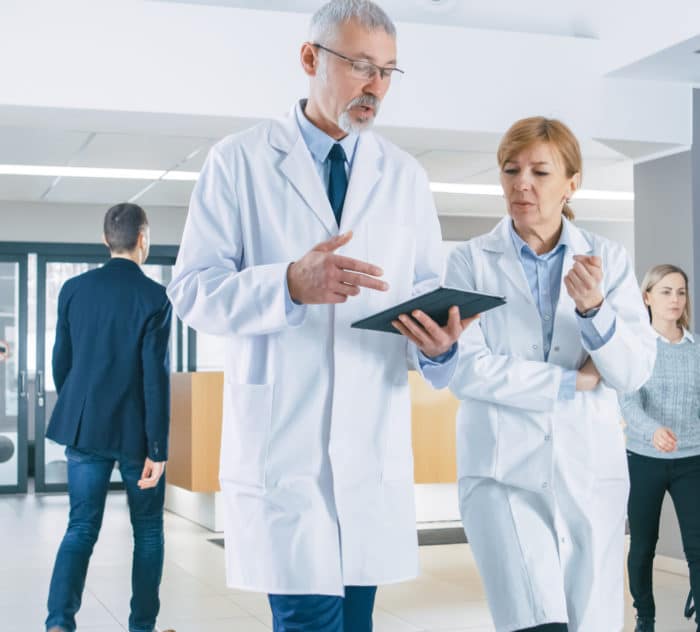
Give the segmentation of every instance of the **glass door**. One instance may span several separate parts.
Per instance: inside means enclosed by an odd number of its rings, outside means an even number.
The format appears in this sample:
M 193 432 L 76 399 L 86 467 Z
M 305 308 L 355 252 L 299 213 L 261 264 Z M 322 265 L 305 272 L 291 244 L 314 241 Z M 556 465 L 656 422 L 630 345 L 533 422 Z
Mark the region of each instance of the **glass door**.
M 26 344 L 27 310 L 26 281 L 27 275 L 27 255 L 0 255 L 0 493 L 21 493 L 27 491 L 27 359 Z
M 44 434 L 56 402 L 57 396 L 51 366 L 52 352 L 55 340 L 58 298 L 61 287 L 70 278 L 101 266 L 109 259 L 106 255 L 58 256 L 39 255 L 37 281 L 37 331 L 35 401 L 36 438 L 35 461 L 36 491 L 65 491 L 67 487 L 67 465 L 64 453 L 65 447 L 45 438 Z M 144 274 L 166 286 L 170 280 L 174 257 L 151 256 L 143 267 Z M 171 336 L 171 364 L 174 371 L 178 357 L 182 357 L 178 334 L 183 328 L 174 320 Z M 119 471 L 115 467 L 111 479 L 111 487 L 117 489 L 122 487 Z

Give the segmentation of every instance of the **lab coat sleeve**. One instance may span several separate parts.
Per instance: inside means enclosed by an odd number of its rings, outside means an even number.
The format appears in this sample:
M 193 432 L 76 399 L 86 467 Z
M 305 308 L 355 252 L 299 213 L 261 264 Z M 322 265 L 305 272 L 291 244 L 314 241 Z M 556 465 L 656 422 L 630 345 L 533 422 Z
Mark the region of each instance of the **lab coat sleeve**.
M 481 322 L 477 321 L 470 325 L 460 337 L 458 362 L 449 386 L 458 399 L 472 399 L 534 411 L 551 411 L 558 401 L 560 386 L 564 373 L 563 367 L 540 361 L 533 361 L 516 358 L 509 355 L 492 353 L 485 339 Z M 448 259 L 445 282 L 446 287 L 476 291 L 470 255 L 461 247 L 452 251 Z
M 605 384 L 621 393 L 634 391 L 642 387 L 652 374 L 656 356 L 656 337 L 650 325 L 647 310 L 646 312 L 631 264 L 623 248 L 610 242 L 606 247 L 609 251 L 603 258 L 604 273 L 608 279 L 604 297 L 605 302 L 615 314 L 615 324 L 613 336 L 601 347 L 594 349 L 586 347 L 586 339 L 582 337 L 583 346 L 589 353 Z
M 415 183 L 416 215 L 416 251 L 413 281 L 413 296 L 419 295 L 437 288 L 443 279 L 444 261 L 441 231 L 436 210 L 427 175 L 422 168 L 417 168 Z M 440 362 L 431 362 L 421 361 L 422 355 L 414 343 L 409 342 L 407 346 L 408 367 L 417 371 L 435 388 L 443 388 L 447 386 L 456 369 L 459 352 L 458 347 L 453 355 L 445 356 Z
M 288 310 L 286 274 L 291 260 L 264 265 L 246 266 L 243 235 L 244 228 L 241 211 L 237 198 L 231 163 L 235 158 L 225 159 L 216 146 L 211 150 L 193 192 L 181 244 L 172 279 L 168 287 L 168 295 L 178 316 L 188 325 L 198 331 L 212 335 L 262 335 L 276 332 L 302 323 L 306 312 L 306 306 L 296 306 Z

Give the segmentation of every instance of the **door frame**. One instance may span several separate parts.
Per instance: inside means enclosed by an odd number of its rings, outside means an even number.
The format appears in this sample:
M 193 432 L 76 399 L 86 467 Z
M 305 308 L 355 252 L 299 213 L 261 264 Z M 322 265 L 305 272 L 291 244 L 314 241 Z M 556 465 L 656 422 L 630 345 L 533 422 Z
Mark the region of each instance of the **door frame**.
M 27 322 L 28 318 L 27 279 L 28 254 L 13 254 L 0 251 L 0 262 L 18 263 L 18 298 L 19 306 L 16 347 L 18 372 L 17 377 L 18 382 L 17 443 L 15 447 L 17 456 L 17 485 L 0 485 L 0 494 L 11 493 L 26 493 L 28 481 L 28 400 L 26 387 L 27 383 Z M 25 387 L 22 393 L 22 383 Z
M 37 312 L 36 363 L 37 371 L 42 370 L 44 377 L 46 364 L 51 359 L 45 357 L 46 330 L 46 273 L 47 263 L 93 263 L 104 264 L 110 259 L 109 254 L 104 246 L 88 245 L 73 249 L 63 248 L 64 244 L 54 244 L 61 248 L 45 249 L 37 254 Z M 67 492 L 67 483 L 47 483 L 45 479 L 45 435 L 47 424 L 45 403 L 40 405 L 40 392 L 35 389 L 35 448 L 34 453 L 35 491 L 40 493 L 47 492 Z M 146 265 L 174 265 L 177 251 L 176 247 L 161 247 L 151 248 Z M 109 490 L 124 490 L 123 482 L 109 482 Z M 42 385 L 41 394 L 45 398 L 45 381 Z
M 28 334 L 28 262 L 30 253 L 37 255 L 36 312 L 36 367 L 45 371 L 45 350 L 46 264 L 53 262 L 90 262 L 105 263 L 109 258 L 109 252 L 103 244 L 55 242 L 0 242 L 0 260 L 20 261 L 20 325 L 19 334 L 20 348 L 19 369 L 28 378 L 27 338 Z M 34 492 L 64 492 L 68 489 L 65 483 L 45 483 L 44 444 L 46 423 L 44 407 L 39 407 L 35 389 L 34 405 L 35 417 L 34 442 Z M 28 485 L 28 413 L 30 404 L 26 393 L 24 398 L 19 398 L 20 416 L 18 420 L 18 486 L 0 486 L 0 493 L 26 493 Z M 173 245 L 151 245 L 147 265 L 173 265 L 180 247 Z M 182 372 L 184 363 L 191 367 L 190 352 L 183 354 L 183 325 L 178 318 L 176 328 L 178 342 L 173 369 Z M 123 483 L 110 483 L 110 489 L 123 489 Z M 188 342 L 195 334 L 188 328 Z

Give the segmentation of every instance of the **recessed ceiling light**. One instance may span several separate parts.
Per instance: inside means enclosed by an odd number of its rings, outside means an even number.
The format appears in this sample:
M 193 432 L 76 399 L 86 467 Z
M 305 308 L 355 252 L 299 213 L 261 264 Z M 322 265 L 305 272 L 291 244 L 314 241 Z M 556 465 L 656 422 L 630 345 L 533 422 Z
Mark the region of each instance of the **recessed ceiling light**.
M 200 172 L 193 171 L 99 168 L 33 165 L 0 164 L 0 175 L 38 176 L 80 178 L 91 178 L 106 179 L 187 181 L 192 182 L 197 181 Z M 468 195 L 502 196 L 501 185 L 471 184 L 435 182 L 430 182 L 431 191 L 438 193 L 446 193 Z M 634 201 L 634 194 L 630 192 L 580 189 L 573 197 L 580 199 L 617 201 Z
M 165 172 L 161 170 L 129 169 L 95 168 L 83 167 L 5 164 L 0 166 L 0 175 L 22 175 L 56 177 L 72 177 L 118 179 L 158 180 Z
M 503 193 L 500 185 L 467 184 L 434 182 L 430 182 L 431 191 L 438 193 L 446 193 L 472 195 L 501 196 Z M 574 194 L 574 199 L 600 200 L 615 201 L 634 201 L 634 192 L 581 189 Z

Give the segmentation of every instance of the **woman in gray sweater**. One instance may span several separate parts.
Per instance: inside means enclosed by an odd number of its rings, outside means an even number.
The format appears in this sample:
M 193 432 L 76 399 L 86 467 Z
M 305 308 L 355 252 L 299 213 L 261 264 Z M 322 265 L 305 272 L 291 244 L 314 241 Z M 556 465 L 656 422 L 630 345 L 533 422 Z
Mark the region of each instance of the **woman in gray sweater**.
M 700 598 L 700 347 L 688 330 L 690 319 L 690 300 L 688 294 L 688 278 L 684 271 L 672 265 L 658 265 L 649 270 L 642 283 L 643 299 L 648 308 L 652 326 L 658 334 L 656 363 L 653 374 L 646 384 L 636 392 L 620 396 L 620 405 L 627 427 L 627 450 L 630 478 L 628 509 L 631 539 L 628 560 L 629 583 L 637 614 L 636 632 L 654 632 L 655 607 L 652 590 L 652 569 L 663 499 L 668 490 L 674 503 L 690 573 L 691 594 Z

